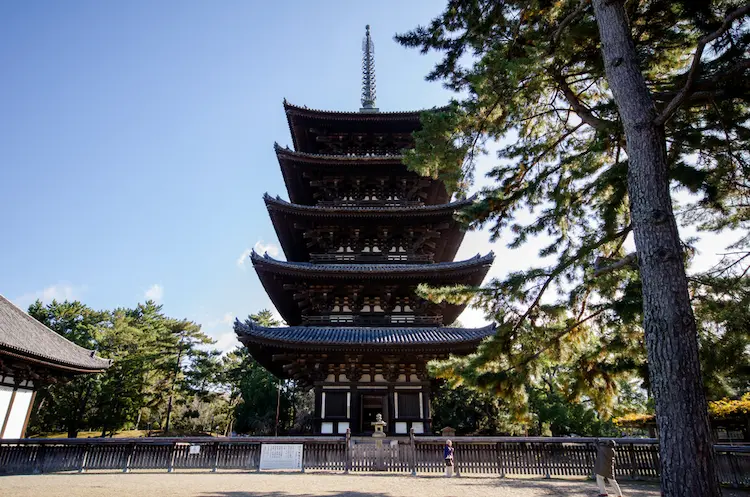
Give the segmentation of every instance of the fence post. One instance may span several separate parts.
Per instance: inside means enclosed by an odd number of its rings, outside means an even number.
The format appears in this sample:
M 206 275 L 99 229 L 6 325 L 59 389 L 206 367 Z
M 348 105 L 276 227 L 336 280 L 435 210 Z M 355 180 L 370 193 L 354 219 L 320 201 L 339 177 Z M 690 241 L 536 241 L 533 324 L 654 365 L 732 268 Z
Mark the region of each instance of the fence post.
M 552 457 L 551 451 L 550 444 L 542 443 L 540 444 L 541 452 L 541 458 L 545 474 L 544 477 L 546 479 L 551 479 L 551 473 L 550 469 L 551 463 L 551 455 Z
M 502 443 L 497 441 L 496 446 L 496 455 L 498 463 L 499 474 L 501 478 L 505 478 L 505 470 L 503 454 L 502 447 Z
M 456 478 L 461 476 L 459 469 L 459 466 L 458 461 L 460 461 L 460 458 L 455 456 L 458 452 L 458 443 L 454 442 L 453 441 L 454 455 L 454 469 Z
M 411 467 L 411 476 L 417 476 L 416 459 L 416 443 L 414 430 L 413 426 L 410 430 L 410 435 L 411 455 L 409 463 Z
M 174 466 L 174 461 L 176 449 L 176 446 L 177 442 L 173 441 L 170 447 L 169 458 L 168 469 L 168 473 L 169 473 L 173 472 Z
M 212 466 L 212 472 L 216 472 L 217 470 L 218 464 L 219 448 L 220 442 L 215 442 L 214 445 L 214 450 Z
M 728 460 L 727 465 L 731 474 L 727 476 L 724 480 L 731 484 L 732 488 L 739 488 L 742 478 L 742 471 L 739 464 L 739 459 L 736 453 L 730 452 L 723 453 Z M 720 477 L 721 475 L 721 464 L 717 465 L 719 472 Z M 731 483 L 729 480 L 731 476 Z M 717 463 L 719 458 L 717 457 Z
M 46 455 L 46 445 L 42 444 L 37 452 L 37 456 L 35 460 L 35 463 L 33 472 L 38 474 L 44 472 L 44 466 Z
M 126 473 L 129 471 L 129 467 L 132 455 L 134 451 L 135 445 L 135 443 L 130 443 L 127 447 L 125 454 L 122 473 Z
M 79 473 L 84 473 L 87 462 L 90 449 L 90 443 L 89 445 L 88 443 L 84 445 L 84 452 L 79 470 Z
M 349 474 L 351 467 L 351 452 L 350 448 L 351 438 L 351 431 L 348 427 L 346 431 L 345 442 L 345 469 L 344 474 Z
M 639 479 L 639 475 L 638 470 L 635 454 L 634 444 L 630 443 L 628 446 L 628 451 L 631 469 L 631 479 L 635 480 Z

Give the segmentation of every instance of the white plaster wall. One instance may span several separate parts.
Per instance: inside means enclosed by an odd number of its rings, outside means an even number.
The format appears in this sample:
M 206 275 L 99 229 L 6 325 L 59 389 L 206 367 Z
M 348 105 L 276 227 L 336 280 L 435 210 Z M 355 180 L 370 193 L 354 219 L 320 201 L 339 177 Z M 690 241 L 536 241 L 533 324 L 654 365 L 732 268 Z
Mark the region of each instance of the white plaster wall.
M 16 392 L 11 409 L 3 435 L 4 439 L 14 439 L 21 438 L 24 424 L 26 419 L 32 397 L 33 391 L 25 389 L 19 389 Z
M 0 386 L 0 429 L 2 429 L 2 425 L 4 421 L 8 411 L 10 402 L 12 396 L 13 388 L 6 386 Z

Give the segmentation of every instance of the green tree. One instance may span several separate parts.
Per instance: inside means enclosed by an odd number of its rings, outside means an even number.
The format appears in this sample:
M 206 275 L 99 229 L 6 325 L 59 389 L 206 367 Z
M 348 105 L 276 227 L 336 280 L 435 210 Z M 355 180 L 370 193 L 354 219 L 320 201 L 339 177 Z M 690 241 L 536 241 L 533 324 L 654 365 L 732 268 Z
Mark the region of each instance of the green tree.
M 437 388 L 433 390 L 431 398 L 431 412 L 433 420 L 432 425 L 433 431 L 439 431 L 446 427 L 454 428 L 459 435 L 512 435 L 524 433 L 525 420 L 517 420 L 513 418 L 501 399 L 489 393 L 484 393 L 462 386 L 452 387 L 446 382 L 440 382 Z
M 284 382 L 274 376 L 253 359 L 248 351 L 243 345 L 226 355 L 225 362 L 226 375 L 224 383 L 230 387 L 230 398 L 234 399 L 235 426 L 233 430 L 241 433 L 270 435 L 275 433 L 277 404 L 279 404 L 279 427 L 282 431 L 294 422 L 292 410 L 294 397 L 294 385 L 290 382 Z M 279 326 L 280 324 L 269 310 L 263 310 L 248 318 L 263 326 Z
M 172 372 L 168 373 L 169 391 L 167 399 L 166 417 L 164 431 L 169 432 L 170 419 L 176 394 L 187 394 L 197 385 L 190 383 L 194 379 L 202 380 L 199 373 L 195 374 L 195 361 L 201 361 L 206 357 L 206 353 L 198 347 L 214 343 L 209 337 L 200 331 L 200 325 L 186 320 L 168 319 L 165 324 L 166 332 L 162 341 L 165 364 Z
M 136 420 L 139 412 L 148 399 L 148 371 L 151 367 L 154 356 L 155 337 L 148 328 L 140 328 L 134 325 L 133 318 L 129 316 L 126 310 L 118 309 L 112 312 L 109 325 L 99 330 L 98 339 L 99 354 L 113 361 L 112 365 L 101 378 L 101 387 L 97 396 L 96 415 L 91 418 L 91 425 L 101 426 L 103 436 L 112 435 L 125 424 Z
M 693 301 L 698 327 L 702 368 L 706 393 L 709 400 L 719 400 L 725 398 L 738 398 L 750 391 L 750 278 L 700 276 L 694 279 Z
M 41 390 L 35 401 L 34 415 L 30 421 L 30 433 L 53 430 L 65 430 L 69 438 L 76 438 L 80 430 L 87 426 L 89 417 L 96 404 L 96 400 L 102 387 L 102 375 L 86 375 L 77 377 L 70 381 L 52 385 L 48 388 Z M 98 351 L 97 335 L 108 320 L 108 314 L 94 310 L 77 301 L 53 302 L 46 306 L 38 300 L 27 309 L 30 315 L 57 333 L 80 346 Z
M 428 26 L 397 37 L 402 44 L 445 54 L 427 79 L 440 80 L 464 97 L 445 110 L 425 116 L 414 150 L 407 154 L 406 164 L 421 173 L 443 179 L 452 190 L 462 192 L 470 183 L 476 158 L 486 139 L 512 139 L 498 154 L 498 163 L 489 174 L 497 183 L 481 192 L 479 201 L 464 212 L 464 221 L 476 227 L 489 223 L 493 239 L 509 231 L 513 249 L 542 234 L 552 239 L 540 253 L 543 264 L 491 282 L 484 289 L 422 290 L 431 299 L 467 300 L 476 294 L 499 323 L 498 336 L 467 361 L 451 361 L 440 370 L 442 376 L 468 376 L 472 382 L 517 400 L 524 400 L 529 377 L 538 372 L 540 360 L 587 364 L 580 379 L 594 397 L 611 399 L 618 381 L 645 362 L 649 369 L 648 386 L 654 395 L 661 434 L 662 484 L 665 495 L 719 495 L 699 367 L 697 334 L 684 267 L 685 255 L 673 213 L 670 186 L 694 193 L 698 210 L 733 216 L 743 209 L 737 198 L 746 198 L 747 186 L 740 179 L 747 170 L 750 131 L 747 127 L 750 63 L 747 56 L 750 36 L 740 21 L 750 10 L 740 2 L 592 1 L 523 1 L 455 0 Z M 593 335 L 601 341 L 599 351 L 572 346 Z M 624 241 L 633 234 L 637 252 L 628 255 Z M 644 344 L 649 362 L 641 359 Z
M 37 408 L 30 424 L 32 433 L 67 431 L 69 437 L 75 437 L 81 429 L 101 429 L 102 436 L 111 435 L 124 427 L 139 427 L 143 414 L 158 426 L 162 426 L 162 420 L 171 416 L 169 404 L 180 405 L 180 412 L 187 418 L 179 421 L 183 427 L 190 425 L 188 418 L 198 417 L 203 425 L 211 425 L 215 421 L 227 418 L 227 411 L 219 415 L 223 398 L 218 390 L 222 365 L 218 351 L 205 349 L 213 343 L 194 322 L 169 318 L 162 313 L 161 307 L 152 302 L 141 303 L 134 309 L 116 309 L 110 312 L 95 311 L 78 302 L 53 302 L 46 306 L 37 301 L 28 309 L 31 315 L 65 337 L 113 361 L 112 366 L 103 374 L 79 376 L 69 382 L 54 385 L 38 394 Z M 215 411 L 210 422 L 206 422 L 209 411 Z

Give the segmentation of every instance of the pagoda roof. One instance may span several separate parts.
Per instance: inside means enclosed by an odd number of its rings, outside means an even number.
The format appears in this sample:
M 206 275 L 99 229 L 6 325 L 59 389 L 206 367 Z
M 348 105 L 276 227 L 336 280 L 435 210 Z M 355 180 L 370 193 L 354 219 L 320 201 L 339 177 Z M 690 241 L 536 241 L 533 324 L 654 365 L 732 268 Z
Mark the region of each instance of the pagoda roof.
M 296 115 L 311 118 L 318 118 L 334 120 L 362 120 L 366 121 L 385 120 L 414 120 L 418 121 L 422 112 L 435 109 L 427 109 L 404 111 L 380 111 L 372 112 L 350 111 L 335 111 L 310 108 L 306 106 L 299 106 L 291 103 L 284 99 L 284 108 L 287 115 Z
M 439 204 L 448 202 L 450 198 L 442 181 L 419 175 L 415 172 L 409 170 L 402 162 L 403 155 L 372 154 L 366 155 L 336 155 L 299 152 L 275 144 L 274 147 L 290 199 L 294 202 L 302 204 L 311 204 L 315 202 L 310 184 L 310 179 L 305 176 L 307 172 L 329 175 L 343 176 L 350 175 L 359 176 L 370 175 L 412 177 L 421 179 L 429 185 L 426 189 L 427 197 L 424 202 L 431 204 Z
M 409 135 L 421 127 L 420 114 L 430 109 L 412 111 L 386 112 L 328 111 L 308 108 L 294 105 L 284 100 L 284 106 L 295 150 L 306 152 L 317 152 L 321 150 L 317 138 L 322 134 L 336 133 L 375 134 L 392 134 Z
M 311 252 L 305 234 L 305 228 L 312 228 L 316 221 L 334 222 L 338 226 L 358 226 L 362 227 L 375 224 L 379 226 L 393 225 L 392 231 L 399 231 L 402 226 L 422 227 L 428 223 L 432 225 L 434 230 L 440 232 L 440 237 L 433 242 L 437 245 L 433 251 L 436 261 L 453 260 L 466 232 L 454 218 L 454 213 L 459 209 L 473 203 L 473 198 L 440 205 L 397 207 L 374 206 L 358 207 L 328 207 L 294 204 L 266 194 L 264 199 L 281 245 L 288 260 L 309 261 Z
M 447 357 L 451 354 L 462 355 L 472 353 L 481 342 L 495 333 L 495 324 L 479 328 L 457 328 L 443 327 L 421 328 L 407 327 L 397 328 L 353 327 L 308 327 L 302 326 L 280 327 L 264 327 L 251 320 L 243 322 L 236 320 L 234 327 L 238 339 L 247 347 L 253 357 L 267 369 L 280 378 L 296 378 L 309 384 L 314 380 L 315 372 L 314 364 L 297 363 L 294 367 L 295 358 L 301 355 L 320 355 L 322 360 L 333 364 L 344 362 L 349 355 L 356 354 L 362 362 L 381 361 L 384 355 L 399 357 L 405 360 L 427 360 Z
M 417 284 L 428 283 L 438 286 L 462 284 L 474 286 L 481 284 L 494 259 L 494 253 L 457 262 L 444 262 L 429 264 L 389 263 L 329 264 L 318 264 L 307 262 L 289 262 L 272 259 L 266 254 L 262 257 L 253 251 L 251 255 L 251 260 L 262 284 L 276 308 L 287 323 L 294 325 L 302 324 L 306 318 L 295 296 L 296 289 L 301 285 L 308 285 L 312 288 L 322 285 L 355 285 L 373 288 L 385 285 L 401 288 L 404 292 L 414 294 Z M 466 304 L 457 305 L 443 302 L 441 314 L 443 323 L 453 323 L 464 309 Z
M 96 356 L 94 351 L 86 349 L 77 345 L 58 334 L 26 313 L 0 294 L 0 359 L 7 358 L 11 360 L 16 360 L 67 373 L 87 373 L 104 371 L 111 365 L 111 361 Z
M 292 262 L 273 259 L 267 253 L 261 256 L 253 250 L 250 257 L 254 266 L 258 272 L 268 271 L 273 273 L 312 278 L 339 279 L 398 279 L 439 280 L 451 275 L 459 276 L 474 273 L 481 273 L 482 278 L 475 282 L 473 279 L 465 284 L 480 284 L 495 258 L 493 251 L 484 256 L 479 255 L 463 261 L 447 262 L 432 264 L 318 264 L 307 262 Z
M 378 327 L 318 327 L 310 326 L 264 327 L 249 319 L 243 323 L 236 319 L 235 331 L 239 339 L 264 345 L 286 348 L 302 348 L 328 350 L 337 346 L 350 350 L 358 348 L 372 349 L 377 348 L 416 346 L 441 347 L 459 345 L 474 347 L 484 339 L 495 334 L 495 324 L 479 328 L 423 327 L 388 328 Z

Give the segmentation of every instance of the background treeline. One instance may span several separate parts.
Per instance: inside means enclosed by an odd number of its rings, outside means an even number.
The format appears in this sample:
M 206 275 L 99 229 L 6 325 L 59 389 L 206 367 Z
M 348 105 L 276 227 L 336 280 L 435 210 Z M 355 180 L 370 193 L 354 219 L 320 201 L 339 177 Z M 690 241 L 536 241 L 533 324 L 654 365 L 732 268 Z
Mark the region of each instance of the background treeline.
M 29 314 L 68 339 L 114 362 L 104 374 L 80 376 L 67 383 L 56 384 L 39 392 L 27 435 L 65 434 L 73 438 L 82 432 L 87 436 L 112 436 L 121 431 L 140 430 L 129 434 L 172 435 L 226 434 L 271 435 L 276 433 L 276 408 L 279 403 L 278 434 L 300 434 L 312 432 L 313 395 L 292 382 L 278 380 L 252 359 L 242 345 L 223 355 L 213 348 L 214 342 L 195 322 L 167 317 L 160 306 L 150 301 L 133 308 L 99 312 L 79 302 L 53 302 L 47 306 L 38 301 L 29 307 Z M 636 341 L 628 347 L 616 350 L 623 355 L 618 371 L 610 371 L 615 386 L 578 390 L 576 378 L 583 373 L 595 377 L 608 373 L 606 360 L 584 371 L 577 370 L 578 365 L 547 357 L 539 360 L 534 373 L 526 378 L 523 403 L 500 389 L 471 387 L 471 373 L 465 385 L 435 379 L 432 403 L 433 428 L 454 427 L 460 434 L 554 436 L 612 436 L 623 432 L 613 419 L 650 421 L 653 410 L 643 358 L 642 342 Z M 703 369 L 708 399 L 738 398 L 748 390 L 748 303 L 726 295 L 702 295 L 695 300 L 702 336 Z M 264 309 L 250 318 L 268 326 L 281 325 Z M 580 348 L 596 351 L 600 345 L 595 335 L 581 342 Z
M 28 308 L 29 314 L 69 340 L 113 361 L 112 365 L 105 373 L 80 376 L 69 382 L 52 385 L 38 393 L 28 431 L 28 436 L 63 433 L 75 438 L 81 431 L 90 436 L 111 436 L 122 430 L 143 430 L 152 434 L 228 434 L 232 432 L 252 434 L 274 434 L 276 426 L 276 407 L 279 400 L 279 429 L 281 433 L 309 430 L 311 397 L 291 384 L 281 382 L 255 363 L 242 346 L 224 355 L 212 348 L 214 341 L 202 331 L 200 325 L 188 320 L 171 318 L 163 314 L 161 306 L 149 301 L 132 309 L 119 308 L 109 311 L 97 311 L 79 302 L 53 302 L 47 306 L 38 300 Z M 267 325 L 275 325 L 270 311 L 263 311 L 252 318 Z

